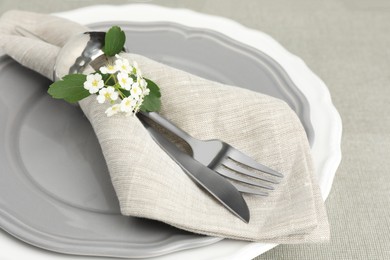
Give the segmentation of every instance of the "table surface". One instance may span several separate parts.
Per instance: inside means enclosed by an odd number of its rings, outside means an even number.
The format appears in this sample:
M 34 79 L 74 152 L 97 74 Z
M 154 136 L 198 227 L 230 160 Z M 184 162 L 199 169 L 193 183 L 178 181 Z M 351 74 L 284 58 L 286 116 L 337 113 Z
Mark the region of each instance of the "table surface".
M 343 130 L 342 147 L 343 159 L 336 175 L 332 190 L 326 202 L 331 230 L 331 238 L 330 243 L 298 245 L 281 245 L 255 259 L 258 260 L 279 259 L 390 259 L 390 165 L 389 161 L 390 145 L 390 1 L 386 0 L 293 0 L 247 0 L 238 2 L 231 0 L 175 0 L 143 1 L 41 0 L 0 0 L 0 14 L 11 9 L 27 10 L 41 12 L 58 12 L 95 4 L 151 3 L 169 7 L 188 8 L 196 11 L 230 18 L 248 27 L 262 31 L 270 35 L 291 52 L 302 58 L 307 64 L 328 86 L 334 103 L 343 120 Z

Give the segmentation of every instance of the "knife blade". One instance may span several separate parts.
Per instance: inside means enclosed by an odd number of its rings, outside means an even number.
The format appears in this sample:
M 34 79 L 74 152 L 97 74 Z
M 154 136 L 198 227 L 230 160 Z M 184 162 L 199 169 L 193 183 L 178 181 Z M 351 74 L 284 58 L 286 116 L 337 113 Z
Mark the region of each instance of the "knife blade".
M 198 162 L 189 155 L 183 152 L 148 123 L 143 118 L 139 118 L 146 129 L 158 145 L 176 162 L 189 177 L 208 192 L 232 213 L 246 223 L 248 223 L 250 219 L 250 214 L 249 209 L 244 199 L 239 191 L 228 181 L 226 179 L 207 167 Z

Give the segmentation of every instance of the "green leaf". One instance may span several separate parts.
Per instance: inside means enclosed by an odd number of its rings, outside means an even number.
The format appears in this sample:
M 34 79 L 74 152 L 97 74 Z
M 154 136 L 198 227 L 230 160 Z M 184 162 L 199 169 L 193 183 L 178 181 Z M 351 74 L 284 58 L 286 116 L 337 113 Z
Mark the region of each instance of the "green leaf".
M 160 90 L 156 83 L 149 79 L 143 78 L 147 81 L 147 86 L 150 90 L 150 91 L 149 95 L 145 96 L 142 104 L 140 108 L 141 111 L 148 112 L 152 112 L 159 111 L 161 106 L 161 98 L 160 100 L 161 95 Z
M 122 93 L 123 94 L 127 97 L 131 96 L 130 95 L 130 91 L 122 88 L 120 88 L 120 90 Z
M 103 48 L 104 53 L 108 56 L 114 56 L 119 53 L 123 50 L 126 39 L 125 33 L 121 30 L 121 28 L 117 26 L 112 26 L 108 31 L 105 36 L 105 45 Z
M 159 111 L 161 106 L 161 100 L 159 97 L 155 96 L 148 94 L 150 95 L 145 96 L 145 97 L 142 104 L 140 108 L 141 111 L 148 112 L 152 112 Z
M 149 79 L 145 78 L 144 78 L 147 83 L 147 87 L 151 90 L 150 91 L 149 95 L 152 95 L 157 97 L 161 97 L 160 89 L 159 88 L 156 83 Z
M 89 91 L 85 89 L 83 85 L 86 80 L 86 75 L 80 74 L 70 74 L 72 75 L 67 75 L 63 77 L 60 81 L 55 82 L 49 86 L 48 93 L 54 98 L 59 99 L 63 99 L 70 103 L 74 103 L 90 95 Z

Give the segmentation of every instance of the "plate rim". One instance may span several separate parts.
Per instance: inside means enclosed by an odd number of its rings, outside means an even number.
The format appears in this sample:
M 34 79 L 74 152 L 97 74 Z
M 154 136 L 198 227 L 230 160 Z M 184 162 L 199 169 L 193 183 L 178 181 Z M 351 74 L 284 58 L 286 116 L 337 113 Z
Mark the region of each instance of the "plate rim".
M 159 19 L 153 21 L 170 21 L 196 28 L 206 28 L 222 33 L 231 38 L 236 39 L 234 31 L 240 32 L 240 39 L 243 43 L 261 50 L 273 58 L 282 66 L 298 88 L 306 95 L 312 96 L 307 100 L 314 100 L 325 105 L 328 109 L 326 117 L 333 120 L 333 125 L 331 131 L 331 135 L 332 147 L 328 149 L 334 154 L 321 164 L 322 170 L 331 173 L 326 180 L 322 180 L 321 190 L 324 199 L 328 196 L 336 170 L 341 160 L 341 136 L 342 130 L 341 123 L 341 119 L 336 109 L 332 103 L 329 91 L 323 81 L 312 72 L 301 59 L 290 53 L 268 35 L 245 27 L 230 19 L 198 13 L 187 9 L 176 9 L 163 7 L 147 4 L 129 4 L 131 5 L 115 6 L 104 5 L 96 6 L 92 6 L 55 14 L 56 15 L 76 21 L 83 24 L 93 23 L 90 19 L 95 19 L 95 22 L 102 22 L 102 17 L 96 14 L 104 12 L 106 21 L 124 21 L 122 17 L 128 17 L 129 10 L 136 15 L 130 17 L 134 20 L 141 21 L 150 21 L 154 19 Z M 244 244 L 241 249 L 229 257 L 233 259 L 249 259 L 267 251 L 277 245 L 271 244 L 262 247 L 263 243 L 253 243 L 249 242 Z M 313 93 L 307 88 L 301 89 L 302 86 L 312 81 L 316 81 L 318 88 L 318 93 Z M 308 78 L 303 81 L 295 75 L 299 73 L 305 73 Z M 85 16 L 85 11 L 94 15 Z M 147 12 L 152 18 L 145 16 Z M 110 13 L 108 9 L 116 11 Z M 317 152 L 313 148 L 313 155 Z M 259 40 L 264 41 L 260 45 Z M 311 116 L 316 113 L 311 113 Z

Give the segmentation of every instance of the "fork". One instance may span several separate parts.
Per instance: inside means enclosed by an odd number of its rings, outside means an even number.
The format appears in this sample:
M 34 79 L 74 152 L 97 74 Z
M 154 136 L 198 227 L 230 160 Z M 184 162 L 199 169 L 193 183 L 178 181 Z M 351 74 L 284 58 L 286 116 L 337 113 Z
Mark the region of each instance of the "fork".
M 273 186 L 268 184 L 278 184 L 284 175 L 262 164 L 257 162 L 252 158 L 233 147 L 227 143 L 217 139 L 209 140 L 200 140 L 193 137 L 175 125 L 170 121 L 156 112 L 143 112 L 139 111 L 139 118 L 143 121 L 147 118 L 170 132 L 180 138 L 188 144 L 192 151 L 192 157 L 199 162 L 223 176 L 234 181 L 232 183 L 240 192 L 264 196 L 268 196 L 267 190 L 274 190 Z

